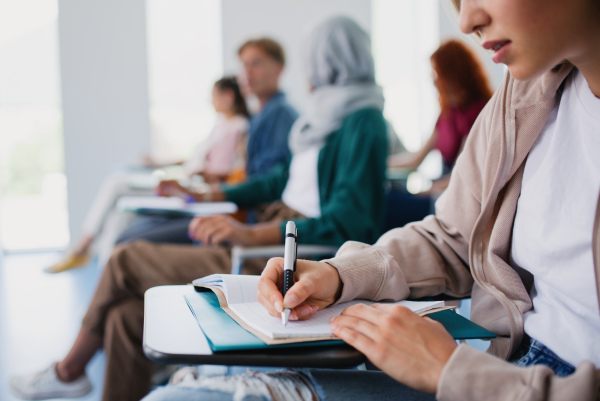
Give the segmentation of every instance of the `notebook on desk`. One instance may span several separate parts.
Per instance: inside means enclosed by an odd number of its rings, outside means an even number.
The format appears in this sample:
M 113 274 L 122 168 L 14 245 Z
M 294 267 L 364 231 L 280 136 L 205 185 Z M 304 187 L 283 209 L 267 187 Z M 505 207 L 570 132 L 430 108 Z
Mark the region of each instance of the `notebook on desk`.
M 126 196 L 121 198 L 117 201 L 116 208 L 121 211 L 126 211 L 144 214 L 154 214 L 180 216 L 207 216 L 219 214 L 231 214 L 237 212 L 238 208 L 236 204 L 231 202 L 207 202 L 193 203 L 189 204 L 180 198 L 176 197 L 140 196 Z
M 306 346 L 329 345 L 342 342 L 332 334 L 329 325 L 329 318 L 338 315 L 347 307 L 357 303 L 372 304 L 373 302 L 361 300 L 353 301 L 327 308 L 319 312 L 306 321 L 291 321 L 284 328 L 279 317 L 270 316 L 256 299 L 259 276 L 237 275 L 213 275 L 193 281 L 198 293 L 192 293 L 185 296 L 186 301 L 214 351 L 266 348 L 276 346 Z M 416 313 L 428 315 L 451 329 L 460 336 L 454 336 L 458 339 L 469 338 L 493 338 L 494 334 L 476 325 L 445 307 L 443 301 L 426 302 L 402 301 L 394 303 L 407 307 Z

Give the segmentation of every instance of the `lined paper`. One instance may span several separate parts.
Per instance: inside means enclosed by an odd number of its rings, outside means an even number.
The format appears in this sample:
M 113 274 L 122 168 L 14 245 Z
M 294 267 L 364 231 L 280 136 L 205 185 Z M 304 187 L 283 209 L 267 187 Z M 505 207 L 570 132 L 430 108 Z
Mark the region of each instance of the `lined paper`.
M 329 319 L 341 314 L 344 309 L 352 305 L 361 304 L 371 305 L 377 302 L 362 300 L 355 300 L 326 308 L 318 312 L 309 319 L 302 321 L 289 321 L 286 327 L 282 325 L 281 318 L 270 316 L 267 311 L 256 299 L 258 291 L 257 286 L 260 276 L 218 274 L 209 276 L 194 281 L 193 284 L 210 285 L 222 290 L 227 300 L 228 308 L 253 329 L 272 339 L 278 339 L 322 337 L 334 337 L 330 329 Z M 425 302 L 405 301 L 384 303 L 388 304 L 405 306 L 417 314 L 434 308 L 444 307 L 444 301 Z

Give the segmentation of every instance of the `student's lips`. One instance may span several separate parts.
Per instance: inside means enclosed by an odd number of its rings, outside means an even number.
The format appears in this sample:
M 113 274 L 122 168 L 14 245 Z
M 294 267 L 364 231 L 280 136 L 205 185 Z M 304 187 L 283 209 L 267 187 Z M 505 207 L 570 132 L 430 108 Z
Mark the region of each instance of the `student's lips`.
M 486 50 L 490 50 L 495 51 L 491 59 L 496 63 L 501 63 L 506 53 L 510 47 L 511 41 L 507 40 L 499 40 L 497 41 L 487 41 L 482 45 Z

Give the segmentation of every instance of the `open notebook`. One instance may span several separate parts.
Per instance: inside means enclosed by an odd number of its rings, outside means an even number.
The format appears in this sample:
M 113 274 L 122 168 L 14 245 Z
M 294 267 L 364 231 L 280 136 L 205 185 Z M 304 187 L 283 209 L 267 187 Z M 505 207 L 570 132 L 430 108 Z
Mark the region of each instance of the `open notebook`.
M 260 276 L 242 275 L 215 274 L 201 279 L 194 280 L 193 284 L 198 289 L 207 288 L 216 294 L 222 309 L 241 326 L 269 345 L 337 339 L 330 330 L 329 319 L 334 316 L 338 316 L 347 307 L 358 303 L 373 304 L 374 302 L 359 300 L 340 304 L 321 310 L 309 319 L 304 321 L 289 321 L 286 327 L 282 325 L 281 318 L 270 316 L 265 309 L 257 300 L 257 285 Z M 443 301 L 427 302 L 401 301 L 393 303 L 407 307 L 416 313 L 425 314 L 446 309 Z
M 126 196 L 120 198 L 117 202 L 116 207 L 118 210 L 145 213 L 149 213 L 174 214 L 192 216 L 208 216 L 218 214 L 229 214 L 237 212 L 238 209 L 236 204 L 231 202 L 204 202 L 188 204 L 179 197 L 138 196 Z

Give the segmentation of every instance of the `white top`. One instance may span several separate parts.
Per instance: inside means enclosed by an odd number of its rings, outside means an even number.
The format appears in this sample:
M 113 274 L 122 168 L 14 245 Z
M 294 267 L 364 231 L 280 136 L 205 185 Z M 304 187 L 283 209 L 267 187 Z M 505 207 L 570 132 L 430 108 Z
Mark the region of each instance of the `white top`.
M 312 218 L 317 218 L 321 216 L 320 202 L 318 184 L 318 158 L 320 151 L 320 147 L 313 147 L 293 156 L 290 164 L 288 181 L 282 195 L 282 200 L 286 205 L 307 217 Z
M 531 293 L 534 308 L 524 314 L 525 333 L 548 347 L 561 358 L 575 366 L 585 360 L 591 361 L 600 369 L 600 317 L 592 253 L 592 240 L 594 219 L 600 188 L 600 100 L 594 96 L 581 73 L 577 72 L 566 84 L 564 93 L 552 112 L 540 136 L 531 151 L 525 166 L 521 195 L 519 199 L 513 231 L 512 248 L 512 257 L 515 263 L 533 274 L 534 284 Z
M 202 171 L 214 174 L 221 174 L 226 175 L 235 167 L 239 137 L 248 131 L 248 120 L 242 116 L 238 116 L 228 119 L 221 115 L 219 115 L 211 133 L 208 138 L 197 146 L 192 156 L 187 160 L 183 164 L 184 171 L 187 176 L 191 176 Z

